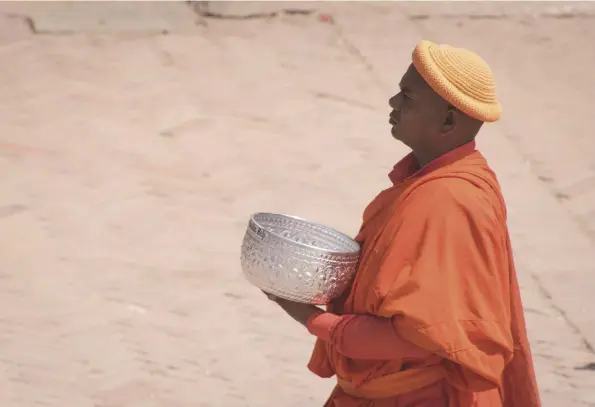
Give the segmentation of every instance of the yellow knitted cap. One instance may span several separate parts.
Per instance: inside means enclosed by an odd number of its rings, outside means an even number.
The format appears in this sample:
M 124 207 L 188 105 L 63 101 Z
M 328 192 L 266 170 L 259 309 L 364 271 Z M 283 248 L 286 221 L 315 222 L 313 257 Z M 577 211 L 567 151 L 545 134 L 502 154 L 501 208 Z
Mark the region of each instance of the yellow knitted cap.
M 427 40 L 423 40 L 418 43 L 413 52 L 412 59 L 414 67 L 434 91 L 453 106 L 470 116 L 484 122 L 493 122 L 499 120 L 501 113 L 501 106 L 496 97 L 494 80 L 492 72 L 486 62 L 476 54 L 465 49 L 452 47 L 444 44 L 439 45 Z

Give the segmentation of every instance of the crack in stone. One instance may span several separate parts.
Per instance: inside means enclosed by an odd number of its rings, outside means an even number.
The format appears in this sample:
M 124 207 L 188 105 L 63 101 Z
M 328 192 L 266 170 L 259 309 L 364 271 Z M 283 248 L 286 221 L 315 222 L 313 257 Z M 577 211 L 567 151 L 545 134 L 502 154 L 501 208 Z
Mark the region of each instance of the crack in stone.
M 414 13 L 407 15 L 408 19 L 413 21 L 436 20 L 462 19 L 475 20 L 513 20 L 522 18 L 531 17 L 538 19 L 595 19 L 595 13 L 579 11 L 561 11 L 559 12 L 527 13 L 521 12 L 510 14 L 506 13 L 482 14 L 436 14 L 436 15 L 425 13 Z
M 24 24 L 32 34 L 38 34 L 38 29 L 37 31 L 35 23 L 34 21 L 30 16 L 22 14 L 6 13 L 8 14 L 3 14 L 8 18 L 10 18 L 19 20 L 24 23 Z
M 594 362 L 578 367 L 574 368 L 577 370 L 588 370 L 595 371 L 595 362 Z
M 279 10 L 267 12 L 256 12 L 244 14 L 227 14 L 210 11 L 208 6 L 209 2 L 207 1 L 186 1 L 186 3 L 194 13 L 202 17 L 215 19 L 238 20 L 269 19 L 277 17 L 282 14 L 293 15 L 309 15 L 315 12 L 315 9 L 305 9 L 285 8 L 281 7 Z
M 529 271 L 531 277 L 535 283 L 537 287 L 543 296 L 548 302 L 550 307 L 556 311 L 564 320 L 567 326 L 571 329 L 573 333 L 579 337 L 584 348 L 590 353 L 595 354 L 595 350 L 591 344 L 586 338 L 583 334 L 579 327 L 568 317 L 565 311 L 554 302 L 552 296 L 545 288 L 541 282 L 537 275 Z

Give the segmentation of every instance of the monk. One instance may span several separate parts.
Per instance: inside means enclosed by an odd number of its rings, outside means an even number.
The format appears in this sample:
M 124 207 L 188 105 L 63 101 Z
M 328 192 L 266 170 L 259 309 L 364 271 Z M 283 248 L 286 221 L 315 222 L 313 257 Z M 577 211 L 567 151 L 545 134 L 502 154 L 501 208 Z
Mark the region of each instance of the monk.
M 391 135 L 413 151 L 395 165 L 389 176 L 392 185 L 381 192 L 364 211 L 362 226 L 356 238 L 362 248 L 359 266 L 350 290 L 323 310 L 315 306 L 296 303 L 267 295 L 317 338 L 308 369 L 320 377 L 336 377 L 337 384 L 325 407 L 540 407 L 540 402 L 507 226 L 506 208 L 497 178 L 473 141 L 484 123 L 500 119 L 501 107 L 496 97 L 492 72 L 482 58 L 467 50 L 422 40 L 414 49 L 411 63 L 400 83 L 400 91 L 389 100 Z

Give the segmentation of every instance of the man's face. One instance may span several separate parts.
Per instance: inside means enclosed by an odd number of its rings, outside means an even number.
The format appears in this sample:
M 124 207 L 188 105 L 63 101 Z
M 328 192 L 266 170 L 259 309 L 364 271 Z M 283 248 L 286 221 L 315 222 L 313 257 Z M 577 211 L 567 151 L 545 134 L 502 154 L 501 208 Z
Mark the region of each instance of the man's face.
M 400 85 L 401 91 L 389 100 L 389 104 L 392 109 L 389 122 L 392 126 L 391 131 L 392 136 L 414 150 L 423 148 L 434 140 L 441 134 L 441 128 L 447 113 L 448 104 L 434 92 L 411 64 L 401 80 Z

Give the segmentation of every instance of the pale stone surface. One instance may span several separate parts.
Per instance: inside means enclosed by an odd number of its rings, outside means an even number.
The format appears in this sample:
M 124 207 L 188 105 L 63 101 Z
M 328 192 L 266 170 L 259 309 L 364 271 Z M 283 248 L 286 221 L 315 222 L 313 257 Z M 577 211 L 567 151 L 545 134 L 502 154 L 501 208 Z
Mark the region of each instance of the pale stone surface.
M 312 16 L 287 15 L 265 20 L 213 20 L 191 32 L 160 36 L 131 32 L 92 35 L 86 32 L 60 36 L 32 36 L 13 16 L 44 15 L 42 6 L 0 3 L 0 15 L 14 26 L 0 29 L 1 102 L 0 173 L 5 175 L 0 191 L 0 291 L 5 304 L 0 311 L 0 403 L 3 407 L 54 406 L 288 406 L 321 405 L 333 383 L 313 377 L 305 368 L 313 339 L 240 277 L 238 248 L 251 211 L 275 211 L 291 213 L 323 222 L 353 235 L 358 229 L 362 208 L 387 182 L 386 173 L 406 150 L 391 139 L 387 125 L 388 100 L 409 62 L 412 46 L 422 37 L 469 47 L 481 53 L 495 69 L 505 109 L 503 122 L 485 127 L 479 143 L 498 172 L 505 191 L 539 380 L 546 407 L 595 405 L 595 372 L 577 369 L 595 360 L 583 341 L 595 338 L 592 304 L 594 247 L 589 237 L 593 201 L 588 189 L 593 146 L 588 119 L 594 55 L 584 51 L 594 31 L 590 19 L 539 19 L 529 23 L 521 18 L 476 21 L 468 18 L 410 19 L 424 5 L 325 3 L 318 10 L 332 13 L 335 25 Z M 138 3 L 138 15 L 147 15 L 147 3 Z M 553 197 L 561 192 L 571 197 L 561 203 Z M 467 14 L 484 13 L 474 5 Z
M 45 34 L 118 33 L 126 32 L 147 33 L 175 32 L 180 33 L 194 32 L 202 20 L 199 16 L 191 12 L 185 1 L 162 1 L 148 2 L 126 1 L 25 1 L 5 4 L 1 5 L 4 11 L 29 17 L 33 22 L 33 26 L 36 32 Z

